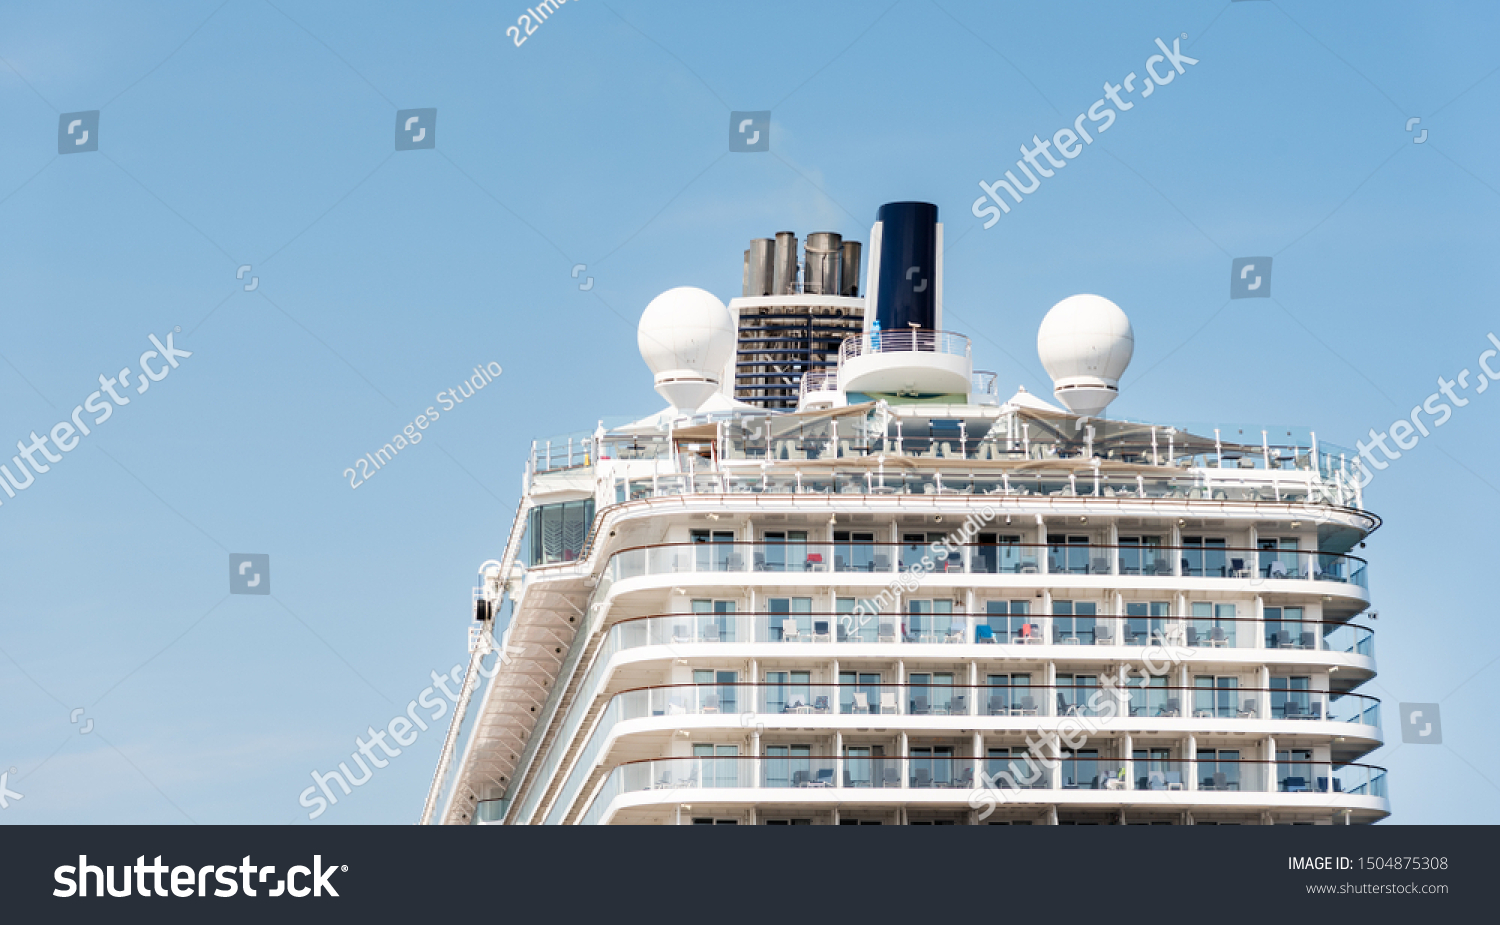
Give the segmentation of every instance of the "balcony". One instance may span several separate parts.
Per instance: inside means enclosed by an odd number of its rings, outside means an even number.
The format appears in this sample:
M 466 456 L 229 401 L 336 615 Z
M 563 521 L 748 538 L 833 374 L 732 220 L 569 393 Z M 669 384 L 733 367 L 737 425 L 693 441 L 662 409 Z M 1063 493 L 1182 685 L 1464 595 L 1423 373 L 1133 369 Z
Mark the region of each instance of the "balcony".
M 1045 762 L 1027 758 L 936 757 L 918 754 L 903 756 L 717 756 L 646 759 L 615 766 L 580 824 L 599 824 L 616 798 L 626 794 L 657 791 L 677 799 L 714 800 L 711 792 L 689 798 L 685 792 L 721 790 L 728 801 L 794 801 L 912 800 L 914 790 L 929 792 L 938 799 L 968 806 L 980 804 L 977 793 L 1004 800 L 1007 791 L 1026 790 L 1028 800 L 1070 802 L 1068 792 L 1094 792 L 1093 802 L 1151 805 L 1149 794 L 1161 794 L 1162 802 L 1180 806 L 1238 802 L 1233 794 L 1277 794 L 1279 798 L 1257 801 L 1260 805 L 1297 806 L 1301 793 L 1310 796 L 1309 807 L 1331 807 L 1330 796 L 1388 798 L 1384 768 L 1354 763 L 1267 761 L 1213 758 L 1113 758 L 1073 755 Z M 840 791 L 863 790 L 862 796 Z
M 1242 586 L 1270 582 L 1308 581 L 1368 588 L 1367 563 L 1357 556 L 1321 552 L 1223 547 L 1118 546 L 1099 544 L 968 544 L 935 559 L 929 545 L 857 542 L 742 543 L 740 542 L 664 544 L 630 548 L 614 553 L 604 571 L 610 581 L 652 575 L 760 572 L 785 573 L 862 573 L 1003 574 L 1067 576 L 1085 578 L 1109 576 L 1197 578 L 1239 582 Z
M 845 392 L 886 393 L 913 391 L 926 393 L 967 395 L 971 384 L 972 362 L 970 340 L 962 334 L 925 330 L 859 333 L 844 339 L 839 351 L 839 381 Z
M 1340 734 L 1379 739 L 1379 700 L 1362 694 L 1277 688 L 1223 688 L 1082 684 L 966 685 L 942 683 L 888 683 L 882 680 L 856 683 L 764 683 L 734 682 L 668 685 L 634 689 L 617 694 L 611 708 L 616 720 L 694 715 L 729 715 L 741 726 L 753 716 L 762 722 L 778 716 L 914 717 L 949 716 L 1009 717 L 1031 719 L 1077 717 L 1179 720 L 1224 720 L 1247 725 L 1269 721 L 1320 721 L 1372 727 L 1376 732 L 1351 730 Z M 1199 728 L 1203 722 L 1182 723 L 1183 728 Z
M 1221 501 L 1325 506 L 1353 510 L 1354 492 L 1301 478 L 1190 475 L 1148 476 L 1093 469 L 1089 461 L 1079 457 L 1076 470 L 1040 474 L 958 470 L 952 466 L 965 458 L 979 460 L 1008 458 L 989 445 L 964 440 L 929 438 L 866 442 L 826 438 L 788 437 L 772 439 L 762 458 L 766 465 L 748 469 L 733 466 L 615 480 L 616 503 L 685 495 L 768 494 L 938 495 L 977 496 L 1033 500 L 1042 498 L 1117 499 L 1121 502 L 1168 502 Z M 884 441 L 897 460 L 872 456 Z M 924 467 L 922 459 L 953 461 Z M 1366 514 L 1371 527 L 1378 521 Z
M 1099 614 L 1093 616 L 968 614 L 964 613 L 890 613 L 870 616 L 847 613 L 689 613 L 634 617 L 612 625 L 605 643 L 607 654 L 647 646 L 677 646 L 705 643 L 813 643 L 926 645 L 981 644 L 1006 646 L 1050 644 L 1087 647 L 1115 646 L 1138 647 L 1174 645 L 1194 649 L 1243 649 L 1332 652 L 1374 658 L 1374 631 L 1360 624 L 1305 620 L 1258 620 L 1247 617 L 1157 617 Z

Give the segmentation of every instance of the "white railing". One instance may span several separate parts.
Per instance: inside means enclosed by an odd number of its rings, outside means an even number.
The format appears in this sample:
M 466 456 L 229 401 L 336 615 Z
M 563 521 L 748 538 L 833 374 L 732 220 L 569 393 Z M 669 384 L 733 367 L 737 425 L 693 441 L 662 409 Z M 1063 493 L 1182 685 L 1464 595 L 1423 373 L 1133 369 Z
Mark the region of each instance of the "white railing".
M 799 388 L 799 395 L 804 398 L 811 392 L 836 390 L 838 377 L 836 369 L 829 371 L 811 371 L 803 374 Z
M 844 339 L 840 348 L 840 365 L 849 358 L 869 354 L 903 352 L 926 352 L 956 356 L 971 357 L 971 344 L 968 337 L 959 333 L 925 330 L 872 332 L 852 335 Z

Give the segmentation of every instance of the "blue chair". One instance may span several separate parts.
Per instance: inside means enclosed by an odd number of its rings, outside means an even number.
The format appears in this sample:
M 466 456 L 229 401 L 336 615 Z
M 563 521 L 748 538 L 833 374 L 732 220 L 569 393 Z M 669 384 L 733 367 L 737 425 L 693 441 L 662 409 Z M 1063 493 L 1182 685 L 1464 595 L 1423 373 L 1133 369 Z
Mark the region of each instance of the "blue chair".
M 993 630 L 988 624 L 979 624 L 975 630 L 976 643 L 994 643 L 994 635 Z

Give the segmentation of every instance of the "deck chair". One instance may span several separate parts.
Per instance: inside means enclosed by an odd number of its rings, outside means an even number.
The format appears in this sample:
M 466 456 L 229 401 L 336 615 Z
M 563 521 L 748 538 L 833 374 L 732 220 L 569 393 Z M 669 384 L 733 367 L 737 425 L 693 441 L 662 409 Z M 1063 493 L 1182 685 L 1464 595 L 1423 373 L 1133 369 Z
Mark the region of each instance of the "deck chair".
M 880 714 L 895 714 L 899 713 L 899 706 L 897 700 L 897 696 L 895 692 L 880 692 Z
M 867 693 L 863 692 L 854 692 L 852 696 L 853 703 L 851 708 L 851 712 L 857 714 L 869 714 L 871 711 Z
M 782 622 L 782 641 L 794 642 L 795 641 L 800 641 L 800 633 L 796 619 L 784 619 Z

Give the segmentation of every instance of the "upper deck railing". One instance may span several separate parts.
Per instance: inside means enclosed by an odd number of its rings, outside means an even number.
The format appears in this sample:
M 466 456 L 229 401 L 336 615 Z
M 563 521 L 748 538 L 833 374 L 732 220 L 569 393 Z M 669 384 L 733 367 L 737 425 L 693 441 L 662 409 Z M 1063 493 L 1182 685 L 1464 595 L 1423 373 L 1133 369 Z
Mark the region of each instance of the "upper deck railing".
M 909 352 L 924 352 L 966 357 L 970 357 L 972 350 L 969 338 L 960 333 L 928 330 L 892 330 L 851 335 L 845 338 L 840 347 L 839 359 L 841 365 L 848 359 L 862 355 Z

